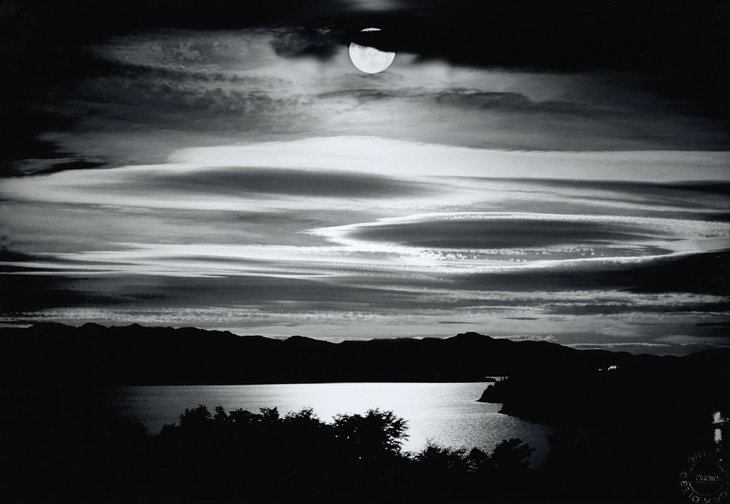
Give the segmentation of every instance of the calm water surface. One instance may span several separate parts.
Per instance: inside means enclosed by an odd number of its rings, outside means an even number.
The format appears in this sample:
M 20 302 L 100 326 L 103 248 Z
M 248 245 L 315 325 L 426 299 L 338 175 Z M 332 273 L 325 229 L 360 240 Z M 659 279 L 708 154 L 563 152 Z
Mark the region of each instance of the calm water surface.
M 502 440 L 517 437 L 536 448 L 532 463 L 539 463 L 543 459 L 546 449 L 546 436 L 550 430 L 544 425 L 525 421 L 498 413 L 500 405 L 475 402 L 489 384 L 481 383 L 350 383 L 184 386 L 151 386 L 117 387 L 110 391 L 109 399 L 113 407 L 125 417 L 142 423 L 153 433 L 157 433 L 165 423 L 176 423 L 182 410 L 204 404 L 212 411 L 218 404 L 229 410 L 240 408 L 256 412 L 261 408 L 278 408 L 281 414 L 311 407 L 322 420 L 329 421 L 337 414 L 363 413 L 374 408 L 391 411 L 408 421 L 408 438 L 404 445 L 404 450 L 417 451 L 423 448 L 429 440 L 444 446 L 491 449 Z

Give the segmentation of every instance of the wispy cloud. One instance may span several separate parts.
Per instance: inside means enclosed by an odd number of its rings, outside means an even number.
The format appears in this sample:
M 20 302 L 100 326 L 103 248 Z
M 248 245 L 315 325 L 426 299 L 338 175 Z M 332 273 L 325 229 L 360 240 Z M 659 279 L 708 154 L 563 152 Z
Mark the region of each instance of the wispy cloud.
M 279 28 L 208 32 L 169 31 L 116 37 L 87 49 L 104 63 L 105 73 L 88 77 L 53 107 L 53 112 L 74 120 L 70 128 L 45 134 L 69 155 L 63 159 L 25 161 L 23 175 L 1 181 L 2 233 L 0 264 L 4 282 L 15 295 L 3 310 L 4 321 L 45 320 L 192 324 L 277 335 L 300 333 L 323 337 L 448 334 L 461 330 L 479 330 L 499 336 L 549 338 L 573 344 L 683 344 L 683 338 L 715 337 L 727 320 L 727 268 L 730 228 L 727 210 L 730 157 L 725 131 L 711 120 L 688 115 L 666 99 L 654 96 L 632 74 L 511 71 L 455 65 L 400 52 L 389 72 L 365 77 L 351 65 L 336 33 Z M 660 343 L 670 325 L 678 338 Z
M 172 31 L 123 36 L 88 48 L 89 52 L 111 67 L 102 75 L 85 79 L 71 96 L 52 111 L 75 120 L 76 127 L 69 131 L 48 133 L 44 138 L 85 159 L 121 164 L 157 162 L 184 146 L 256 142 L 276 137 L 288 140 L 330 135 L 377 136 L 482 148 L 541 150 L 701 150 L 728 149 L 727 133 L 719 123 L 686 114 L 679 105 L 649 93 L 641 79 L 630 74 L 510 71 L 454 65 L 440 60 L 421 62 L 416 54 L 400 53 L 388 73 L 365 77 L 351 65 L 343 42 L 319 29 L 307 34 L 300 29 L 256 29 L 208 32 Z

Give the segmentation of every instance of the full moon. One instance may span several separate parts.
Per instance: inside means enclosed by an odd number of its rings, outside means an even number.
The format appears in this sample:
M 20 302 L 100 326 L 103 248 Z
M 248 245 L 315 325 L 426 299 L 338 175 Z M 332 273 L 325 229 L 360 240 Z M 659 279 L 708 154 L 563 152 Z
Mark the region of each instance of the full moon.
M 373 47 L 365 46 L 352 42 L 349 47 L 349 56 L 354 66 L 364 73 L 373 74 L 381 72 L 387 69 L 392 63 L 395 57 L 395 52 L 391 52 L 381 51 Z M 378 28 L 364 28 L 361 32 L 377 32 L 382 31 Z

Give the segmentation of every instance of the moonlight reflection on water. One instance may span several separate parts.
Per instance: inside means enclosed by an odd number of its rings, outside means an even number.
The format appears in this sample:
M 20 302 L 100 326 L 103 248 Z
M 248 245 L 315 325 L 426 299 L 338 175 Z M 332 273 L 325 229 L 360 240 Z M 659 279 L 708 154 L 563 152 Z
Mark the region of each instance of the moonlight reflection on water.
M 517 437 L 536 448 L 533 461 L 538 462 L 545 456 L 547 427 L 498 413 L 500 405 L 475 402 L 489 384 L 481 383 L 337 383 L 303 384 L 179 386 L 150 386 L 118 387 L 111 390 L 110 401 L 119 413 L 131 419 L 142 422 L 153 433 L 157 433 L 163 424 L 177 422 L 179 414 L 185 409 L 204 404 L 211 410 L 219 404 L 228 410 L 239 408 L 254 411 L 263 408 L 277 407 L 281 414 L 311 407 L 322 420 L 329 421 L 337 414 L 363 413 L 369 409 L 389 410 L 408 421 L 408 438 L 404 444 L 404 450 L 415 451 L 423 449 L 428 441 L 450 447 L 478 447 L 490 450 L 500 441 Z

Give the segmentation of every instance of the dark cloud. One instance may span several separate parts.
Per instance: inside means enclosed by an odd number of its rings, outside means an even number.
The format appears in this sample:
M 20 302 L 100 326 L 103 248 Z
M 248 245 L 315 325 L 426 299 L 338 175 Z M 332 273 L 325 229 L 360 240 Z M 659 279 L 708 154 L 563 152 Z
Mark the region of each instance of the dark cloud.
M 571 267 L 564 267 L 548 270 L 530 270 L 507 273 L 495 273 L 470 275 L 460 280 L 460 285 L 465 288 L 481 288 L 491 290 L 498 289 L 524 291 L 555 291 L 574 290 L 619 289 L 642 293 L 678 293 L 682 292 L 726 296 L 730 295 L 730 251 L 713 253 L 695 254 L 686 256 L 661 258 L 647 263 L 581 263 Z
M 373 16 L 371 22 L 391 29 L 393 36 L 383 47 L 413 52 L 425 58 L 439 57 L 461 64 L 506 67 L 527 67 L 554 71 L 569 70 L 608 69 L 638 70 L 652 77 L 646 82 L 652 89 L 680 99 L 692 110 L 727 119 L 730 112 L 730 101 L 725 90 L 730 82 L 730 55 L 722 49 L 730 44 L 730 5 L 709 0 L 694 3 L 691 8 L 679 1 L 664 2 L 660 5 L 650 2 L 582 2 L 575 0 L 548 3 L 523 0 L 509 3 L 459 2 L 401 2 L 402 10 Z M 418 10 L 418 17 L 410 9 Z
M 627 112 L 612 107 L 600 106 L 584 103 L 574 103 L 554 100 L 536 101 L 530 99 L 521 93 L 511 92 L 487 92 L 470 89 L 457 88 L 432 94 L 432 98 L 437 102 L 473 109 L 489 110 L 494 109 L 522 112 L 538 112 L 556 114 L 563 114 L 592 117 L 598 115 L 616 115 Z
M 516 185 L 522 191 L 531 191 L 544 197 L 548 194 L 560 194 L 560 204 L 566 206 L 565 213 L 576 213 L 577 209 L 569 207 L 571 198 L 589 199 L 592 204 L 620 203 L 624 205 L 628 202 L 637 202 L 646 207 L 642 210 L 605 207 L 601 210 L 593 210 L 597 214 L 632 215 L 654 212 L 656 216 L 667 217 L 670 212 L 661 206 L 671 206 L 675 208 L 670 214 L 675 217 L 692 220 L 717 221 L 728 221 L 728 215 L 721 211 L 727 208 L 727 202 L 730 195 L 730 184 L 723 182 L 681 182 L 659 183 L 613 180 L 541 179 L 524 179 L 465 177 L 460 177 L 456 180 L 468 180 L 489 185 L 505 183 Z M 697 213 L 700 208 L 707 213 Z M 684 211 L 692 209 L 691 214 Z M 653 210 L 652 206 L 659 208 Z
M 542 219 L 494 218 L 481 220 L 440 220 L 375 226 L 359 228 L 352 235 L 361 239 L 399 243 L 412 246 L 440 248 L 482 249 L 544 247 L 560 245 L 586 245 L 643 240 L 656 233 L 637 224 L 607 222 L 603 223 Z
M 654 305 L 639 305 L 631 303 L 622 303 L 610 302 L 602 303 L 598 300 L 588 304 L 579 303 L 556 305 L 547 302 L 544 307 L 545 314 L 591 316 L 595 315 L 610 316 L 625 314 L 670 314 L 677 315 L 684 314 L 688 317 L 695 317 L 701 313 L 712 313 L 725 312 L 730 309 L 730 301 L 706 302 L 700 301 L 693 303 L 684 301 L 680 308 L 669 303 L 663 304 L 659 303 Z
M 325 92 L 317 96 L 322 99 L 352 100 L 358 105 L 391 101 L 429 110 L 462 110 L 470 114 L 482 113 L 486 117 L 489 112 L 502 113 L 500 128 L 505 133 L 516 127 L 523 132 L 531 131 L 535 138 L 550 138 L 538 149 L 549 150 L 633 150 L 656 149 L 722 150 L 730 148 L 729 130 L 718 123 L 686 115 L 656 102 L 656 97 L 639 99 L 622 96 L 604 96 L 592 89 L 598 95 L 588 98 L 584 96 L 575 101 L 550 99 L 535 100 L 518 91 L 489 91 L 460 87 L 432 90 L 416 87 L 379 86 Z M 612 76 L 610 86 L 616 93 L 624 86 L 620 76 Z M 533 149 L 534 145 L 521 145 L 517 143 L 514 148 Z M 703 135 L 691 134 L 698 129 L 703 130 Z
M 165 174 L 155 173 L 147 174 L 141 173 L 138 180 L 122 181 L 111 186 L 103 185 L 99 187 L 107 191 L 133 192 L 155 190 L 163 192 L 185 192 L 203 194 L 225 194 L 229 195 L 272 194 L 298 196 L 365 197 L 387 197 L 397 195 L 420 194 L 430 190 L 430 186 L 426 184 L 372 175 L 340 172 L 321 172 L 284 169 L 273 169 L 241 167 L 228 167 L 226 168 L 208 168 L 197 171 Z
M 98 168 L 104 166 L 104 163 L 95 161 L 76 159 L 61 160 L 61 161 L 50 159 L 46 160 L 42 159 L 36 160 L 26 160 L 25 162 L 19 163 L 17 173 L 10 173 L 10 175 L 22 176 L 31 175 L 45 175 L 70 170 L 81 170 Z
M 214 307 L 223 311 L 243 307 L 256 307 L 265 309 L 267 313 L 294 312 L 305 313 L 318 310 L 340 311 L 396 308 L 408 303 L 407 294 L 360 287 L 332 284 L 320 280 L 304 278 L 282 278 L 258 276 L 200 277 L 181 277 L 150 275 L 130 275 L 120 274 L 91 276 L 48 272 L 42 275 L 0 274 L 5 290 L 14 294 L 3 300 L 2 313 L 7 316 L 16 313 L 31 312 L 46 308 L 68 307 L 79 308 L 112 308 L 117 311 Z
M 469 109 L 495 110 L 515 112 L 562 114 L 591 117 L 599 115 L 610 115 L 627 114 L 628 112 L 611 107 L 594 105 L 585 103 L 575 103 L 551 100 L 541 101 L 535 101 L 520 93 L 514 92 L 487 92 L 475 89 L 461 88 L 453 88 L 437 91 L 429 91 L 417 88 L 408 89 L 362 88 L 322 93 L 318 97 L 325 98 L 350 97 L 362 103 L 375 100 L 402 99 L 425 100 L 447 105 Z
M 314 57 L 321 60 L 327 60 L 335 54 L 341 43 L 334 35 L 332 31 L 323 29 L 301 28 L 293 28 L 283 31 L 275 32 L 275 37 L 272 43 L 272 47 L 278 55 L 291 58 L 307 56 Z
M 160 77 L 157 69 L 143 70 L 140 75 L 119 73 L 86 81 L 80 88 L 82 94 L 91 99 L 68 101 L 64 106 L 65 112 L 76 116 L 96 115 L 107 119 L 107 123 L 99 123 L 106 129 L 118 128 L 120 122 L 126 126 L 133 124 L 143 124 L 148 127 L 162 127 L 178 130 L 217 130 L 234 128 L 238 131 L 245 131 L 253 128 L 266 130 L 275 125 L 279 132 L 288 128 L 280 119 L 283 111 L 288 111 L 291 116 L 295 116 L 303 96 L 274 97 L 270 89 L 276 82 L 254 79 L 229 80 L 226 76 L 218 80 L 215 75 L 199 75 L 189 71 L 177 71 L 179 77 L 170 76 Z
M 13 268 L 4 267 L 0 275 L 0 281 L 3 285 L 3 293 L 0 297 L 0 312 L 4 316 L 14 317 L 24 313 L 30 313 L 45 309 L 72 306 L 92 306 L 96 307 L 113 305 L 118 305 L 120 297 L 106 295 L 101 292 L 107 280 L 99 278 L 75 281 L 66 277 L 55 274 L 20 274 L 6 271 Z M 77 285 L 82 281 L 86 283 L 84 287 Z M 100 288 L 94 289 L 86 288 L 95 285 Z
M 696 198 L 701 198 L 705 200 L 709 197 L 718 196 L 724 198 L 730 196 L 730 184 L 724 181 L 712 182 L 680 182 L 659 183 L 613 180 L 542 179 L 499 179 L 527 185 L 537 184 L 544 186 L 579 189 L 584 191 L 589 190 L 609 191 L 624 194 L 638 195 L 642 197 L 656 197 L 681 200 Z
M 591 190 L 610 191 L 625 194 L 639 195 L 645 197 L 675 198 L 681 200 L 700 197 L 705 199 L 709 196 L 716 196 L 725 197 L 730 196 L 730 185 L 726 182 L 681 182 L 659 183 L 613 180 L 539 179 L 531 179 L 527 181 L 523 179 L 502 179 L 524 184 L 539 184 L 545 186 Z
M 702 327 L 730 327 L 730 320 L 724 320 L 726 321 L 716 322 L 712 322 L 698 323 L 695 325 Z

